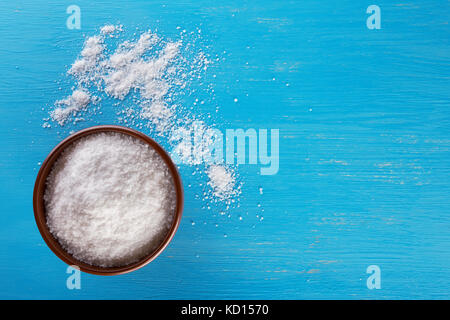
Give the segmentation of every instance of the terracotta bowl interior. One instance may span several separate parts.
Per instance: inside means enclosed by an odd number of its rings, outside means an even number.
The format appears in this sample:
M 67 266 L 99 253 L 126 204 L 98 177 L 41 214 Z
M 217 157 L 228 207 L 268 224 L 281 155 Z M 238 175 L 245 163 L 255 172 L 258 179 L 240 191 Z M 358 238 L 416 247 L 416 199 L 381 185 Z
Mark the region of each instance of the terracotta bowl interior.
M 105 125 L 88 128 L 80 131 L 68 137 L 61 142 L 52 150 L 43 163 L 39 171 L 35 184 L 33 198 L 33 204 L 36 223 L 43 238 L 51 250 L 62 260 L 68 264 L 78 266 L 80 270 L 88 273 L 100 275 L 116 275 L 130 272 L 139 269 L 154 260 L 166 247 L 173 237 L 179 225 L 181 219 L 183 206 L 183 190 L 180 176 L 176 167 L 167 153 L 152 139 L 142 133 L 132 129 L 120 126 Z M 132 136 L 141 140 L 147 143 L 158 152 L 167 165 L 173 177 L 177 198 L 176 208 L 174 212 L 175 216 L 171 227 L 162 243 L 155 251 L 151 252 L 141 260 L 126 266 L 106 268 L 90 265 L 76 259 L 64 250 L 59 243 L 50 232 L 47 226 L 46 221 L 45 206 L 43 197 L 45 190 L 47 177 L 51 170 L 54 163 L 66 147 L 81 138 L 91 134 L 102 132 L 118 132 Z

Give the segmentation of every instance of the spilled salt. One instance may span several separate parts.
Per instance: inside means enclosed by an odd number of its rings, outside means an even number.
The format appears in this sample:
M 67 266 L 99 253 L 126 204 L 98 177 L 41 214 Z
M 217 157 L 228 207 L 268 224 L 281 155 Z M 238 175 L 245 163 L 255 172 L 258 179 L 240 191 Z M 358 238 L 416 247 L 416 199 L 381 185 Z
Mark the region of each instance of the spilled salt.
M 104 267 L 123 266 L 137 261 L 156 249 L 162 242 L 171 226 L 175 214 L 176 194 L 172 178 L 166 164 L 156 151 L 140 140 L 120 133 L 99 133 L 82 138 L 64 150 L 54 165 L 48 178 L 44 197 L 47 222 L 50 231 L 65 249 L 76 258 L 89 264 Z
M 225 200 L 233 195 L 236 191 L 234 190 L 235 184 L 235 179 L 232 173 L 223 166 L 219 165 L 211 165 L 207 171 L 207 174 L 209 178 L 208 184 L 212 187 L 214 195 L 220 199 Z
M 96 65 L 104 50 L 103 38 L 100 36 L 93 36 L 88 38 L 85 42 L 84 47 L 80 55 L 81 57 L 74 62 L 72 66 L 67 73 L 74 75 L 81 74 L 87 72 L 91 69 L 96 67 Z
M 51 112 L 51 118 L 55 121 L 62 125 L 66 122 L 69 116 L 76 114 L 81 110 L 87 106 L 91 100 L 90 94 L 86 91 L 82 89 L 76 89 L 71 95 L 64 99 L 56 101 L 55 105 L 59 106 Z
M 103 34 L 108 34 L 112 33 L 121 27 L 117 27 L 114 25 L 106 25 L 104 26 L 100 29 L 100 32 Z
M 204 161 L 214 140 L 210 133 L 214 129 L 185 109 L 177 99 L 184 94 L 188 96 L 196 92 L 189 89 L 189 83 L 194 79 L 201 79 L 202 74 L 212 62 L 203 51 L 192 53 L 193 44 L 185 42 L 186 30 L 181 31 L 181 39 L 176 41 L 166 41 L 153 32 L 146 31 L 137 36 L 136 40 L 124 40 L 114 48 L 107 47 L 108 42 L 105 37 L 114 38 L 122 31 L 122 26 L 106 25 L 100 29 L 100 33 L 87 38 L 79 55 L 67 73 L 76 80 L 77 89 L 65 99 L 56 101 L 54 110 L 50 112 L 51 119 L 62 126 L 71 120 L 75 124 L 83 118 L 78 115 L 98 101 L 103 94 L 120 103 L 128 96 L 133 96 L 136 112 L 129 112 L 129 108 L 125 106 L 120 113 L 119 121 L 129 125 L 136 125 L 137 121 L 144 124 L 154 134 L 164 138 L 172 148 L 173 153 L 178 155 L 182 163 L 192 166 L 206 165 L 205 175 L 208 179 L 207 185 L 211 188 L 212 195 L 217 200 L 229 203 L 232 198 L 237 196 L 240 192 L 235 181 L 235 173 L 232 167 L 219 163 L 211 164 Z M 184 139 L 179 138 L 183 136 L 201 136 L 201 139 L 192 144 Z M 204 100 L 195 99 L 196 103 L 204 104 Z M 50 123 L 44 122 L 43 127 L 50 128 Z

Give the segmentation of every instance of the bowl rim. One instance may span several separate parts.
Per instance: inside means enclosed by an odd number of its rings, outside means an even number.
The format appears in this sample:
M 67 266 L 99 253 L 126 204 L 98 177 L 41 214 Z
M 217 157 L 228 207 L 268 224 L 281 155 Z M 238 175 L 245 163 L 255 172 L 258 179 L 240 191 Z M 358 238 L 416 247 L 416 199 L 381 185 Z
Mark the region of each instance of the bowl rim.
M 167 246 L 173 238 L 179 226 L 181 220 L 184 202 L 183 188 L 181 178 L 177 168 L 169 155 L 156 141 L 139 131 L 127 127 L 115 125 L 99 125 L 80 130 L 65 138 L 52 149 L 43 162 L 38 172 L 34 187 L 33 196 L 33 203 L 34 215 L 39 232 L 49 248 L 53 251 L 53 253 L 70 266 L 75 266 L 84 272 L 97 275 L 117 275 L 131 272 L 141 268 L 154 260 Z M 143 258 L 136 262 L 125 266 L 117 267 L 101 267 L 88 264 L 75 258 L 65 250 L 51 233 L 46 222 L 45 206 L 43 197 L 45 191 L 47 178 L 55 162 L 63 151 L 71 144 L 80 139 L 89 135 L 103 132 L 119 132 L 137 138 L 151 146 L 162 158 L 168 167 L 174 182 L 176 193 L 176 199 L 175 218 L 172 223 L 171 227 L 162 243 L 158 247 Z

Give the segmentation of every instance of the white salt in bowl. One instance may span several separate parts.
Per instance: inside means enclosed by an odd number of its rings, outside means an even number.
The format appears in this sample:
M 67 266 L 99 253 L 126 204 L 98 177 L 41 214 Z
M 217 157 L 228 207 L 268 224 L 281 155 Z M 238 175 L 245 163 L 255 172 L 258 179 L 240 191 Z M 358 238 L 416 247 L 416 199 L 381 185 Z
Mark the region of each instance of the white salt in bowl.
M 39 230 L 44 240 L 50 249 L 62 260 L 69 265 L 79 267 L 80 271 L 98 275 L 115 275 L 127 273 L 143 267 L 155 259 L 167 246 L 172 239 L 179 225 L 182 216 L 183 202 L 183 191 L 181 179 L 177 169 L 170 157 L 159 144 L 144 134 L 135 130 L 121 126 L 103 125 L 88 128 L 80 131 L 68 137 L 58 144 L 50 153 L 42 164 L 36 179 L 33 197 L 33 203 L 35 219 Z M 47 186 L 47 179 L 52 170 L 53 166 L 61 154 L 68 146 L 82 138 L 92 134 L 103 133 L 110 133 L 112 132 L 121 133 L 136 138 L 147 144 L 160 155 L 165 164 L 166 164 L 172 178 L 176 196 L 176 202 L 171 225 L 167 233 L 158 247 L 139 260 L 123 266 L 115 267 L 103 267 L 89 264 L 78 259 L 68 253 L 50 231 L 47 222 L 46 208 L 44 198 L 45 191 Z

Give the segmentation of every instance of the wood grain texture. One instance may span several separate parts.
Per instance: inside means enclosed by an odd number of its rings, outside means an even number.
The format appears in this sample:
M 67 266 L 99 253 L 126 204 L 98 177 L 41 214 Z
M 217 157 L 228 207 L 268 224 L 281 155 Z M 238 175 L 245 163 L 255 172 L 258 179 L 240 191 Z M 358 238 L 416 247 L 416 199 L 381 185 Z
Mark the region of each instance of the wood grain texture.
M 68 30 L 65 25 L 67 2 L 22 0 L 0 3 L 0 160 L 1 185 L 0 200 L 0 298 L 20 298 L 207 299 L 211 298 L 284 299 L 381 299 L 450 298 L 450 230 L 450 93 L 449 1 L 418 1 L 405 2 L 378 1 L 382 15 L 382 30 L 367 30 L 366 25 L 368 3 L 363 1 L 218 1 L 170 1 L 163 5 L 157 1 L 75 1 L 82 11 L 82 31 Z M 82 274 L 82 290 L 66 290 L 66 267 L 45 245 L 35 225 L 32 208 L 32 189 L 40 162 L 57 142 L 71 131 L 99 123 L 115 123 L 113 107 L 103 106 L 104 115 L 70 128 L 45 130 L 41 127 L 45 109 L 71 89 L 63 74 L 80 50 L 84 34 L 93 34 L 104 24 L 118 22 L 130 30 L 136 27 L 156 29 L 162 36 L 176 38 L 178 25 L 187 29 L 200 27 L 211 52 L 225 58 L 210 69 L 209 77 L 215 74 L 215 103 L 221 107 L 216 119 L 219 128 L 280 128 L 280 170 L 276 176 L 260 176 L 258 166 L 243 165 L 238 172 L 244 184 L 240 208 L 232 210 L 230 217 L 202 208 L 204 203 L 194 197 L 203 191 L 192 177 L 190 168 L 182 167 L 181 171 L 186 188 L 185 212 L 179 231 L 166 251 L 147 267 L 128 275 L 107 278 Z M 382 290 L 369 290 L 366 286 L 366 267 L 373 264 L 380 266 L 382 274 Z M 215 106 L 199 106 L 199 113 L 213 112 Z

